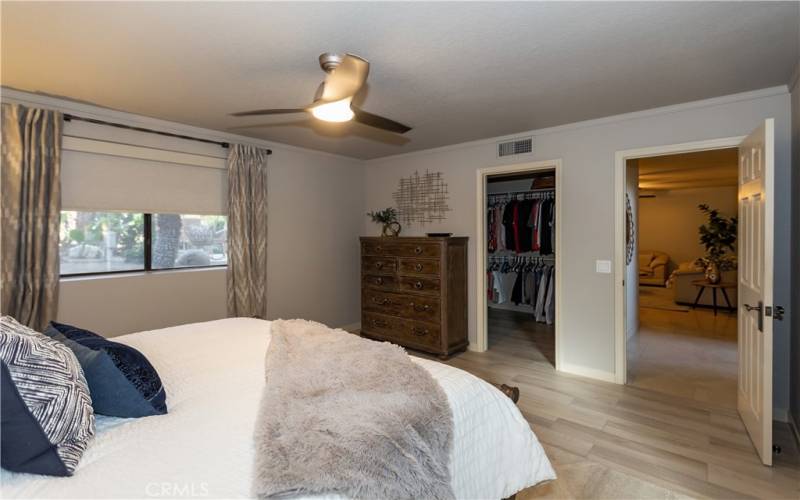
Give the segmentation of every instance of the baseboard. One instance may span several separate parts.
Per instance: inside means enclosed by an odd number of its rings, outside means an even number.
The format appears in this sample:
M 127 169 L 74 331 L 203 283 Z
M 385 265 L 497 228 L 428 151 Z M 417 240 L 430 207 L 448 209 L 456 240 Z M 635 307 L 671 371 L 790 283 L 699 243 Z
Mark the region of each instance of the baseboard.
M 794 417 L 791 413 L 788 416 L 788 423 L 796 442 L 797 446 L 800 447 L 800 429 L 798 426 L 797 422 Z
M 562 372 L 611 383 L 615 383 L 615 373 L 566 363 L 560 363 L 557 369 Z
M 360 330 L 361 329 L 361 325 L 360 321 L 355 323 L 348 324 L 346 325 L 340 326 L 337 328 L 350 332 L 355 332 Z
M 782 408 L 773 408 L 773 421 L 776 421 L 784 423 L 789 423 L 789 413 L 788 409 Z

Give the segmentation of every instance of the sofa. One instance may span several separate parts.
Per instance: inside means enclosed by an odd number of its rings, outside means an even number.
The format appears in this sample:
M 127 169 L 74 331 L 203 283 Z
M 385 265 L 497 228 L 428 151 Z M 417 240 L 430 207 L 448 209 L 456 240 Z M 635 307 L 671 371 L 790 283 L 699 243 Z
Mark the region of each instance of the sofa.
M 665 286 L 667 275 L 667 267 L 669 260 L 669 255 L 663 252 L 652 250 L 643 250 L 639 252 L 639 285 L 661 286 Z
M 698 292 L 698 287 L 692 285 L 692 281 L 705 279 L 705 273 L 703 269 L 694 265 L 694 263 L 687 262 L 680 264 L 676 270 L 672 273 L 669 280 L 668 287 L 673 288 L 673 299 L 676 304 L 693 305 Z M 711 289 L 706 289 L 698 302 L 698 305 L 711 306 L 713 303 L 712 293 Z M 737 280 L 737 270 L 730 270 L 721 272 L 721 278 L 723 282 L 731 282 L 735 283 Z M 736 288 L 729 288 L 725 290 L 733 307 L 737 307 L 737 292 Z M 719 307 L 726 307 L 725 299 L 721 291 L 718 291 L 717 303 Z

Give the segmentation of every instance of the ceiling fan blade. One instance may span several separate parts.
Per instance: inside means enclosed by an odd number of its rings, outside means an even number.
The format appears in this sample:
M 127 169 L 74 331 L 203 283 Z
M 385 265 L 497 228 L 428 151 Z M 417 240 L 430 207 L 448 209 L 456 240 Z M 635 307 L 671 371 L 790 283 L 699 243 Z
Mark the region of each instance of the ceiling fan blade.
M 288 114 L 305 112 L 308 111 L 304 108 L 290 108 L 286 109 L 269 109 L 255 110 L 233 113 L 230 115 L 233 116 L 239 117 L 246 116 L 274 115 L 279 114 Z
M 403 134 L 413 129 L 412 128 L 395 121 L 364 111 L 352 105 L 351 108 L 354 113 L 354 121 L 373 127 L 400 134 Z
M 366 81 L 369 71 L 369 62 L 362 58 L 351 54 L 346 54 L 341 63 L 326 76 L 322 90 L 321 100 L 328 102 L 337 101 L 347 98 L 352 98 L 362 87 Z

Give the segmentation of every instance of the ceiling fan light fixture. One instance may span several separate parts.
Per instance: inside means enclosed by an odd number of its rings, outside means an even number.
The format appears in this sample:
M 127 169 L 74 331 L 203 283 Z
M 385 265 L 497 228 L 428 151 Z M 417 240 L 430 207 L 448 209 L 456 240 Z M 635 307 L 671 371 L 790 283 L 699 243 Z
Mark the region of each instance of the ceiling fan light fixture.
M 346 98 L 341 100 L 323 104 L 312 107 L 310 111 L 315 118 L 325 121 L 332 122 L 345 122 L 350 120 L 355 116 L 350 106 L 352 98 Z

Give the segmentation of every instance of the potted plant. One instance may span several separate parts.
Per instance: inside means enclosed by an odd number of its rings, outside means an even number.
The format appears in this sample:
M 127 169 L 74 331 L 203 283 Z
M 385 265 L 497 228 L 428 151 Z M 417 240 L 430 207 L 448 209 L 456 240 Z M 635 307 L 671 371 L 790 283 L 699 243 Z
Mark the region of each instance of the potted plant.
M 697 207 L 708 216 L 708 222 L 700 226 L 698 230 L 700 243 L 705 247 L 706 255 L 696 260 L 696 264 L 704 268 L 706 279 L 711 283 L 718 283 L 721 279 L 721 271 L 736 269 L 735 245 L 737 238 L 737 218 L 720 216 L 718 210 L 712 209 L 707 204 L 702 204 Z
M 397 220 L 397 213 L 395 209 L 390 207 L 383 210 L 366 213 L 371 218 L 373 222 L 382 224 L 382 236 L 391 236 L 395 237 L 398 236 L 401 230 L 401 226 Z

